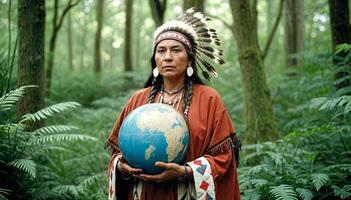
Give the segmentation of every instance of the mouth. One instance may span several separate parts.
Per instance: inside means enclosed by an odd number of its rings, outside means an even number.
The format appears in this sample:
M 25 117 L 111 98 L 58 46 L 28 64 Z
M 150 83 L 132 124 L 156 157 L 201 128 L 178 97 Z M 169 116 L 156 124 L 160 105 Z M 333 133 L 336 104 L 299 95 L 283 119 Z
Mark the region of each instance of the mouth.
M 170 65 L 166 65 L 162 68 L 167 69 L 171 69 L 175 67 L 171 65 Z

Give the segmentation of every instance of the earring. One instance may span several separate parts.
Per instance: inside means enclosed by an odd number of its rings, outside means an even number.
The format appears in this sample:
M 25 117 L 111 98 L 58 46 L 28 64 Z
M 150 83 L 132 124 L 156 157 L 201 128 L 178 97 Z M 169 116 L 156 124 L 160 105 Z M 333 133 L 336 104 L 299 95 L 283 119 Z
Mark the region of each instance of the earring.
M 153 70 L 153 74 L 154 78 L 157 78 L 158 74 L 159 76 L 159 71 L 157 67 L 156 66 Z
M 190 77 L 193 75 L 194 71 L 190 64 L 189 64 L 186 71 L 189 78 Z

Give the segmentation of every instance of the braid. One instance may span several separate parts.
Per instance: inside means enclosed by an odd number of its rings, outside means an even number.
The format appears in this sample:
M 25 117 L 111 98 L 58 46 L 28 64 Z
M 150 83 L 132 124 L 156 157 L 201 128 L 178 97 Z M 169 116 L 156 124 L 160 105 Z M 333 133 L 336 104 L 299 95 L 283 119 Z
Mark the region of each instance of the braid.
M 186 84 L 185 93 L 183 108 L 184 114 L 184 118 L 185 116 L 186 122 L 188 120 L 189 108 L 191 102 L 192 94 L 192 89 L 193 89 L 192 87 L 193 85 L 191 80 L 188 80 Z
M 153 103 L 155 99 L 155 96 L 158 91 L 158 87 L 156 78 L 154 78 L 152 82 L 152 89 L 149 95 L 149 97 L 147 103 Z

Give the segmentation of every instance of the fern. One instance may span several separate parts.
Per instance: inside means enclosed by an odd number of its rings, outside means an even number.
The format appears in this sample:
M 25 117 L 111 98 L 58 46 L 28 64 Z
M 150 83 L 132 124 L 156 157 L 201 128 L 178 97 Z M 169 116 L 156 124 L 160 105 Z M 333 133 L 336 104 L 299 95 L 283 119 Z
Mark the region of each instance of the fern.
M 75 196 L 77 196 L 82 192 L 82 188 L 78 186 L 74 185 L 61 185 L 56 187 L 52 190 L 60 194 L 71 194 Z
M 242 199 L 245 200 L 260 200 L 262 195 L 261 193 L 256 190 L 250 189 L 245 191 L 244 195 L 242 195 Z
M 343 107 L 344 109 L 344 114 L 348 114 L 351 110 L 351 96 L 345 95 L 343 96 L 333 98 L 325 97 L 321 97 L 312 99 L 308 104 L 310 109 L 314 109 L 319 108 L 319 110 L 333 110 L 337 108 L 338 107 Z
M 329 179 L 329 176 L 326 174 L 318 173 L 316 173 L 311 175 L 312 182 L 318 192 L 320 188 L 326 184 Z
M 342 199 L 346 199 L 350 197 L 351 197 L 351 185 L 347 185 L 345 186 L 342 188 L 341 188 L 337 186 L 332 186 L 334 193 L 334 194 Z
M 11 191 L 12 193 L 12 191 L 7 189 L 1 188 L 0 189 L 0 200 L 7 200 L 7 198 L 1 194 L 9 195 Z
M 14 167 L 27 173 L 34 178 L 36 177 L 36 165 L 34 161 L 29 159 L 17 159 L 10 162 L 9 165 Z
M 296 190 L 298 194 L 302 199 L 303 200 L 311 200 L 313 198 L 313 194 L 312 191 L 308 190 L 309 189 L 300 188 L 296 188 Z
M 248 174 L 252 174 L 267 173 L 269 171 L 268 167 L 270 166 L 266 164 L 262 164 L 260 165 L 254 166 L 251 168 L 250 169 L 248 172 Z
M 23 96 L 24 92 L 27 88 L 29 88 L 38 87 L 34 85 L 29 85 L 27 86 L 23 86 L 14 90 L 11 91 L 0 98 L 0 111 L 5 111 L 10 109 L 14 107 L 17 101 Z
M 20 122 L 20 124 L 27 121 L 31 121 L 33 122 L 41 120 L 53 115 L 56 113 L 59 113 L 70 108 L 75 108 L 79 106 L 80 106 L 80 104 L 76 102 L 65 102 L 63 103 L 58 103 L 40 110 L 32 114 L 27 114 L 23 116 Z
M 337 164 L 329 166 L 325 168 L 327 171 L 331 171 L 332 172 L 336 170 L 334 169 L 340 169 L 338 170 L 344 171 L 350 173 L 351 173 L 351 164 L 350 164 L 344 163 L 346 164 Z
M 50 126 L 46 126 L 38 129 L 33 132 L 33 134 L 41 135 L 44 134 L 51 134 L 55 133 L 66 132 L 76 129 L 78 129 L 79 128 L 75 126 L 63 125 L 52 125 Z
M 276 200 L 297 200 L 297 195 L 293 187 L 290 185 L 280 184 L 282 185 L 276 186 L 271 186 L 270 189 L 269 193 L 273 195 Z
M 91 185 L 99 180 L 101 180 L 106 176 L 105 173 L 101 173 L 91 176 L 88 177 L 83 180 L 79 185 L 83 187 L 87 187 L 87 186 Z
M 29 144 L 34 145 L 45 144 L 43 143 L 53 142 L 72 141 L 82 140 L 83 141 L 97 141 L 98 139 L 94 137 L 85 135 L 77 134 L 53 134 L 51 135 L 45 135 L 36 137 L 31 139 L 31 140 L 29 143 Z
M 266 185 L 270 182 L 264 179 L 252 179 L 251 181 L 252 185 L 254 185 L 256 187 L 261 187 Z

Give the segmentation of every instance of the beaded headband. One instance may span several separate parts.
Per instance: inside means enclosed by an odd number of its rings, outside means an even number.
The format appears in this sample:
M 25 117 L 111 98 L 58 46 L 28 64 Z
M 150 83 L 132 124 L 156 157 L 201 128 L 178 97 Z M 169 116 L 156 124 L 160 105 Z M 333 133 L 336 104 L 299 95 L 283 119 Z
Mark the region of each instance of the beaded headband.
M 195 63 L 201 70 L 203 75 L 207 80 L 211 80 L 210 73 L 215 77 L 218 76 L 216 71 L 210 62 L 213 62 L 217 64 L 224 64 L 223 53 L 219 48 L 221 47 L 221 42 L 217 35 L 216 31 L 213 29 L 208 27 L 207 21 L 211 20 L 199 12 L 194 12 L 194 8 L 191 8 L 181 15 L 175 20 L 169 21 L 158 27 L 154 33 L 154 49 L 159 42 L 166 39 L 173 39 L 178 41 L 187 46 L 191 49 L 195 56 Z

